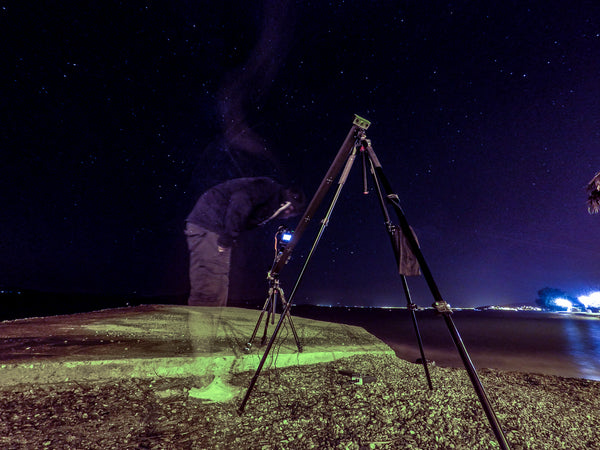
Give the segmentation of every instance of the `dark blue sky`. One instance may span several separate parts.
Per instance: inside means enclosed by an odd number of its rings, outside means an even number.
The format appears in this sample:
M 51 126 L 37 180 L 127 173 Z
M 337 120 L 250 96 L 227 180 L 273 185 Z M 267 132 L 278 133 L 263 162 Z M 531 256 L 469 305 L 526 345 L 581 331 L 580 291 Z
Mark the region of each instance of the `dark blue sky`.
M 187 259 L 182 223 L 198 195 L 213 183 L 235 176 L 272 175 L 284 183 L 299 183 L 311 198 L 350 128 L 355 112 L 373 122 L 367 133 L 415 231 L 444 298 L 453 306 L 534 301 L 538 290 L 549 285 L 575 296 L 600 288 L 600 217 L 587 214 L 585 185 L 600 168 L 600 5 L 595 1 L 480 2 L 270 2 L 114 2 L 46 2 L 35 7 L 14 1 L 0 9 L 0 26 L 8 70 L 2 75 L 1 157 L 0 286 L 59 291 L 151 295 L 186 293 Z M 295 301 L 300 303 L 398 305 L 405 303 L 375 195 L 362 195 L 360 166 L 356 164 Z M 236 251 L 232 296 L 262 297 L 266 291 L 265 276 L 271 262 L 273 226 L 247 234 Z M 308 230 L 282 275 L 287 290 L 314 235 Z M 424 306 L 432 301 L 422 280 L 410 279 L 415 302 Z

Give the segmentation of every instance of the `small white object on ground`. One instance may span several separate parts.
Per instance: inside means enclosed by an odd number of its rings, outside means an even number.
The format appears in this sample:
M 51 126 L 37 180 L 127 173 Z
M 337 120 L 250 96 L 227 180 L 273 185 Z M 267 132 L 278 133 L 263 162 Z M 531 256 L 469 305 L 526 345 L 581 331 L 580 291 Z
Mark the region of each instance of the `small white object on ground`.
M 219 377 L 215 377 L 213 381 L 207 386 L 203 388 L 191 388 L 188 395 L 193 398 L 204 400 L 211 403 L 226 402 L 230 401 L 241 393 L 241 388 L 239 387 L 232 386 Z

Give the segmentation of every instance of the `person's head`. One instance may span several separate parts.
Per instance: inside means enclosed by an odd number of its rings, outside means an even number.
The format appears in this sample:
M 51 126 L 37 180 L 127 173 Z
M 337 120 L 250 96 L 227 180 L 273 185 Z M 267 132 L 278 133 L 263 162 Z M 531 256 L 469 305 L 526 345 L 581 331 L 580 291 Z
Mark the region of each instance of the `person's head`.
M 303 210 L 305 205 L 306 199 L 305 194 L 298 188 L 291 187 L 285 189 L 283 193 L 283 203 L 289 202 L 289 205 L 284 209 L 280 215 L 281 218 L 288 218 L 296 216 L 300 214 Z

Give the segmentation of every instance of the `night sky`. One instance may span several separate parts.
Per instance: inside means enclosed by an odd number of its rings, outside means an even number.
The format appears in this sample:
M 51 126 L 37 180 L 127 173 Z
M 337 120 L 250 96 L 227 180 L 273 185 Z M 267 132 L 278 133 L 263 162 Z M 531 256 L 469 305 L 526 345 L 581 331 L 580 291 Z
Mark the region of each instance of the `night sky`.
M 354 113 L 373 122 L 367 134 L 402 205 L 445 300 L 455 307 L 535 301 L 539 289 L 549 286 L 576 296 L 600 289 L 600 215 L 587 214 L 585 185 L 600 168 L 600 4 L 596 1 L 442 2 L 426 1 L 126 1 L 5 2 L 0 10 L 0 33 L 3 44 L 0 114 L 0 287 L 48 291 L 147 296 L 185 295 L 188 285 L 184 220 L 199 195 L 212 184 L 234 177 L 268 175 L 285 184 L 298 184 L 311 198 L 352 125 Z M 297 303 L 360 305 L 405 305 L 376 195 L 362 195 L 362 166 L 357 161 L 295 299 Z M 272 262 L 273 224 L 246 234 L 234 251 L 231 298 L 262 298 L 266 293 L 265 275 Z M 325 212 L 323 207 L 301 240 L 281 276 L 287 293 Z M 433 302 L 421 277 L 408 280 L 416 303 L 425 307 Z

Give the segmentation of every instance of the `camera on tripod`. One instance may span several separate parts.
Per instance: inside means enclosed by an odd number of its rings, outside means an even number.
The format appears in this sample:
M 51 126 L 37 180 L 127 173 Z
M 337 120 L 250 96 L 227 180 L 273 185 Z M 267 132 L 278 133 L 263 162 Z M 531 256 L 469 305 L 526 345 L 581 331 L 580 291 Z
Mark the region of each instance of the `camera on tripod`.
M 275 238 L 275 243 L 277 254 L 281 253 L 285 248 L 291 241 L 293 236 L 293 231 L 283 226 L 280 226 L 277 231 Z

